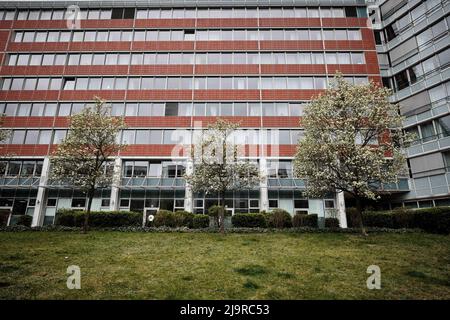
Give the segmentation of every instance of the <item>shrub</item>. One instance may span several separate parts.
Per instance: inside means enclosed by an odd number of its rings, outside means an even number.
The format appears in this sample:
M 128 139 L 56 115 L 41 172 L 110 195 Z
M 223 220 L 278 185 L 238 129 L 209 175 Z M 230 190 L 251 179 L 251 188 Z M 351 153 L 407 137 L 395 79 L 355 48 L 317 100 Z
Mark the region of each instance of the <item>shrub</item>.
M 156 227 L 166 226 L 169 227 L 176 227 L 176 217 L 174 213 L 170 211 L 166 210 L 158 210 L 153 221 L 153 225 Z
M 363 222 L 365 226 L 379 228 L 393 228 L 397 229 L 406 228 L 414 228 L 421 229 L 427 232 L 433 233 L 446 234 L 450 234 L 450 207 L 434 207 L 436 208 L 431 208 L 415 210 L 403 208 L 399 208 L 391 211 L 367 211 L 363 213 Z M 349 208 L 347 211 L 348 227 L 358 227 L 354 223 L 352 218 L 356 213 L 355 209 Z
M 192 228 L 193 226 L 193 220 L 194 214 L 186 211 L 179 211 L 175 212 L 175 225 L 178 227 L 185 227 Z
M 383 211 L 377 212 L 369 211 L 363 213 L 363 225 L 366 227 L 392 228 L 394 228 L 394 221 L 393 214 L 390 212 Z
M 32 216 L 28 215 L 19 215 L 17 219 L 17 223 L 15 224 L 28 227 L 31 227 L 32 221 Z
M 328 217 L 330 218 L 325 218 L 325 228 L 336 229 L 340 227 L 339 222 L 340 221 L 336 218 L 332 218 Z
M 422 209 L 414 211 L 414 224 L 416 228 L 420 228 L 427 232 L 433 233 L 444 234 L 450 234 L 450 207 L 439 207 L 437 208 Z
M 202 228 L 208 228 L 209 226 L 209 222 L 210 220 L 208 215 L 200 214 L 194 214 L 193 217 L 193 228 L 197 228 L 195 229 Z
M 232 216 L 232 225 L 235 227 L 261 228 L 265 228 L 267 226 L 266 224 L 266 220 L 264 215 L 260 213 L 249 213 L 247 214 L 236 214 Z
M 133 226 L 140 226 L 142 223 L 142 214 L 140 213 L 124 211 L 91 211 L 89 218 L 89 226 L 94 227 L 110 227 Z M 55 220 L 55 224 L 58 225 L 72 227 L 79 227 L 83 226 L 85 218 L 85 211 L 79 210 L 62 209 L 57 212 Z
M 310 227 L 317 228 L 318 226 L 318 215 L 316 214 L 295 214 L 292 220 L 293 227 L 297 228 L 304 227 Z
M 292 227 L 292 219 L 290 214 L 286 211 L 282 209 L 276 209 L 265 215 L 266 219 L 266 223 L 268 227 L 275 228 L 288 228 Z
M 415 228 L 414 222 L 415 216 L 414 211 L 408 209 L 400 208 L 399 208 L 392 211 L 393 224 L 393 228 L 399 229 L 404 228 Z

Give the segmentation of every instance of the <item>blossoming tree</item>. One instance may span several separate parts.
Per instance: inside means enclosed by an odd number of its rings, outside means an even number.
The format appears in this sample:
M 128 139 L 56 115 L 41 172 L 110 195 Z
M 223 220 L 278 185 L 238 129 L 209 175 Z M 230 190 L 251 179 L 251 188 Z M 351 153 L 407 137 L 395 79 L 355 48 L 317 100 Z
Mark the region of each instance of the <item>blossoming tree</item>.
M 305 130 L 304 139 L 299 142 L 294 163 L 294 168 L 296 175 L 307 179 L 307 193 L 311 196 L 322 196 L 328 192 L 341 191 L 352 195 L 355 200 L 359 223 L 362 233 L 366 234 L 362 220 L 362 213 L 364 206 L 364 200 L 369 199 L 375 200 L 380 198 L 380 185 L 395 182 L 405 167 L 405 158 L 402 152 L 412 138 L 401 131 L 402 118 L 398 111 L 398 106 L 389 102 L 390 90 L 378 86 L 373 83 L 357 85 L 349 84 L 341 75 L 337 74 L 330 88 L 317 98 L 313 99 L 306 109 L 302 121 L 302 126 Z
M 81 113 L 71 116 L 69 130 L 67 136 L 59 145 L 51 157 L 51 168 L 50 177 L 53 182 L 78 188 L 86 193 L 88 201 L 83 230 L 87 232 L 90 211 L 95 191 L 99 188 L 105 187 L 111 184 L 113 176 L 113 168 L 111 158 L 117 155 L 124 146 L 116 142 L 117 135 L 125 126 L 123 117 L 116 117 L 110 116 L 110 108 L 106 106 L 105 102 L 96 96 L 94 105 L 85 107 Z
M 193 173 L 185 176 L 186 180 L 191 186 L 193 191 L 198 192 L 209 192 L 218 194 L 220 200 L 219 225 L 221 233 L 224 233 L 225 199 L 225 193 L 230 190 L 238 190 L 251 188 L 256 186 L 260 180 L 259 177 L 259 169 L 256 164 L 243 159 L 243 146 L 238 145 L 233 142 L 234 136 L 240 124 L 234 123 L 220 118 L 214 123 L 209 125 L 207 129 L 198 136 L 194 136 L 194 145 L 191 152 L 194 164 Z

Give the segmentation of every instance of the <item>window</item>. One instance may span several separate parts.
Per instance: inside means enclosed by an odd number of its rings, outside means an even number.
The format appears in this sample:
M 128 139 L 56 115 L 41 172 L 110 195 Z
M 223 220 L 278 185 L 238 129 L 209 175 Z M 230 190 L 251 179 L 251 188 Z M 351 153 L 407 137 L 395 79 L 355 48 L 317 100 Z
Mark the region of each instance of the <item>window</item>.
M 25 144 L 36 144 L 38 140 L 38 138 L 39 130 L 28 130 L 26 136 L 25 140 Z
M 36 78 L 27 78 L 26 80 L 25 78 L 25 83 L 23 89 L 24 90 L 35 90 L 36 86 L 37 80 Z
M 14 130 L 12 136 L 11 144 L 23 144 L 25 136 L 25 130 Z
M 65 78 L 64 81 L 64 90 L 74 90 L 75 88 L 75 78 Z
M 73 198 L 71 203 L 71 207 L 74 208 L 84 208 L 86 204 L 86 198 Z
M 165 116 L 177 116 L 178 114 L 178 103 L 166 103 L 165 114 Z
M 150 136 L 149 143 L 152 144 L 161 144 L 162 135 L 163 131 L 161 130 L 150 130 Z

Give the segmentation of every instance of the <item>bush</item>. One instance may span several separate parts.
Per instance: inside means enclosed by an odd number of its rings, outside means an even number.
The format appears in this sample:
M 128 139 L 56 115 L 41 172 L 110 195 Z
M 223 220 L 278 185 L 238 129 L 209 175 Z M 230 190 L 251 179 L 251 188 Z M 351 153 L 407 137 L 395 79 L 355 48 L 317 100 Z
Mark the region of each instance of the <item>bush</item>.
M 31 227 L 32 221 L 32 216 L 28 215 L 19 215 L 17 219 L 17 223 L 15 224 L 28 227 Z
M 175 225 L 178 227 L 185 227 L 192 228 L 193 226 L 193 220 L 194 214 L 186 211 L 179 211 L 175 212 Z
M 450 234 L 450 207 L 438 207 L 436 208 L 422 209 L 414 211 L 414 226 L 423 230 L 431 233 L 446 234 Z
M 164 226 L 169 227 L 176 227 L 176 217 L 174 213 L 170 211 L 166 210 L 158 210 L 153 221 L 153 225 L 156 227 L 160 227 Z
M 209 222 L 210 220 L 208 215 L 200 214 L 194 214 L 193 217 L 193 228 L 197 228 L 195 229 L 202 228 L 208 228 L 209 226 Z
M 363 223 L 365 227 L 384 228 L 392 228 L 396 229 L 411 228 L 421 229 L 427 232 L 442 234 L 450 234 L 450 207 L 436 207 L 434 208 L 420 209 L 416 210 L 400 208 L 390 211 L 367 211 L 363 213 Z M 357 220 L 355 220 L 356 212 L 352 207 L 347 210 L 347 219 L 348 227 L 351 228 L 357 227 Z
M 340 227 L 339 220 L 336 218 L 325 218 L 325 228 L 336 229 Z
M 273 228 L 288 228 L 292 227 L 292 219 L 290 214 L 286 211 L 282 209 L 276 209 L 265 215 L 266 219 L 266 223 L 268 227 Z
M 381 211 L 379 212 L 367 211 L 363 213 L 363 225 L 366 227 L 392 228 L 394 228 L 394 220 L 393 215 L 391 212 Z
M 267 226 L 265 217 L 263 214 L 259 213 L 250 213 L 246 214 L 237 214 L 233 215 L 231 220 L 234 227 L 238 227 L 259 228 L 264 228 Z
M 94 227 L 110 227 L 133 226 L 140 226 L 142 223 L 142 214 L 140 213 L 124 211 L 91 211 L 89 218 L 89 226 Z M 57 225 L 71 227 L 82 227 L 84 224 L 85 216 L 86 212 L 79 210 L 61 209 L 56 213 L 55 224 Z
M 292 220 L 293 227 L 297 228 L 304 227 L 308 227 L 317 228 L 318 226 L 318 215 L 316 214 L 295 214 Z

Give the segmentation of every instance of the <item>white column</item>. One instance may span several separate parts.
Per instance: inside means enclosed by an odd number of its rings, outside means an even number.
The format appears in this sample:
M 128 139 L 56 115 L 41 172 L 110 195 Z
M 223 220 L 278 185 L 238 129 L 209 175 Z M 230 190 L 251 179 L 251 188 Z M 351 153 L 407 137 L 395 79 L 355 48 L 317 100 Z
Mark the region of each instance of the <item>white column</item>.
M 119 188 L 121 181 L 122 159 L 118 157 L 117 157 L 114 162 L 114 166 L 113 179 L 111 187 L 110 205 L 110 209 L 111 211 L 115 211 L 119 210 L 119 193 L 120 189 Z
M 37 194 L 35 207 L 33 215 L 32 224 L 33 227 L 42 226 L 44 221 L 46 206 L 46 188 L 48 180 L 50 161 L 49 157 L 44 158 L 42 170 Z
M 338 214 L 338 218 L 340 223 L 340 227 L 343 228 L 347 228 L 347 221 L 346 216 L 345 201 L 344 194 L 342 191 L 338 191 L 337 193 L 336 191 L 336 203 Z
M 184 209 L 185 211 L 189 212 L 193 212 L 193 194 L 192 187 L 187 183 L 186 182 L 185 190 Z M 186 175 L 190 175 L 192 174 L 194 169 L 193 161 L 190 157 L 186 162 Z
M 265 157 L 261 157 L 259 163 L 260 168 L 259 168 L 261 180 L 260 181 L 260 211 L 268 211 L 269 209 L 268 191 L 267 166 L 267 161 Z

